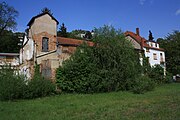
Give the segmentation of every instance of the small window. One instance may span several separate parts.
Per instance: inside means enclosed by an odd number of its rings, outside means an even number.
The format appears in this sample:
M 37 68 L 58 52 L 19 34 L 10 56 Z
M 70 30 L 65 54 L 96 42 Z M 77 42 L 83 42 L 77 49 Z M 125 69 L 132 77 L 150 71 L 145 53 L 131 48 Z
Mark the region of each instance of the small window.
M 153 53 L 153 59 L 156 60 L 157 60 L 157 54 L 155 53 Z
M 146 48 L 146 52 L 149 52 L 149 48 Z
M 155 43 L 156 48 L 157 47 L 157 43 Z
M 48 43 L 49 39 L 47 37 L 43 37 L 42 40 L 42 52 L 48 52 Z
M 163 56 L 161 52 L 160 54 L 160 58 L 161 62 L 165 61 L 163 59 Z
M 153 43 L 151 43 L 151 47 L 153 47 Z

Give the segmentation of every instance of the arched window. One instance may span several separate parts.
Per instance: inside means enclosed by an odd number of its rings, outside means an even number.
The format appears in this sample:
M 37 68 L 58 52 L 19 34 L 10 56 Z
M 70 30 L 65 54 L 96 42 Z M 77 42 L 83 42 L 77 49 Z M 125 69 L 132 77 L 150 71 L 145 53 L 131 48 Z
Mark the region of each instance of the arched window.
M 48 52 L 48 44 L 49 38 L 45 37 L 43 37 L 42 40 L 42 52 Z

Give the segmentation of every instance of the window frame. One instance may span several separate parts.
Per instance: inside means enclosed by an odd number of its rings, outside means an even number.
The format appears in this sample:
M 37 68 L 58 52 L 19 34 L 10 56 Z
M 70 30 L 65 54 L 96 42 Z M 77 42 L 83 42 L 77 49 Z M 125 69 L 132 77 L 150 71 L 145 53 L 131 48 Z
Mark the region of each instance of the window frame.
M 48 52 L 49 50 L 49 38 L 47 37 L 42 37 L 42 52 Z M 46 47 L 48 48 L 43 48 Z
M 157 60 L 157 53 L 153 53 L 153 59 L 156 60 Z

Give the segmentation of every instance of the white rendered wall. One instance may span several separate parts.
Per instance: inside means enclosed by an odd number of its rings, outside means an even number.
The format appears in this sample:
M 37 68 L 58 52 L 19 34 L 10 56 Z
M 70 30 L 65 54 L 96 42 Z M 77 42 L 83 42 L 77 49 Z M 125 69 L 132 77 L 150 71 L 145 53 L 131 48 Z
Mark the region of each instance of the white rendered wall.
M 143 53 L 145 53 L 145 57 L 149 57 L 149 62 L 151 66 L 155 65 L 156 64 L 160 64 L 161 60 L 160 53 L 162 53 L 163 60 L 165 63 L 165 55 L 163 51 L 162 51 L 151 49 L 150 48 L 148 53 L 146 50 L 146 48 L 143 48 L 145 52 Z M 154 52 L 157 56 L 157 60 L 154 60 L 153 54 Z

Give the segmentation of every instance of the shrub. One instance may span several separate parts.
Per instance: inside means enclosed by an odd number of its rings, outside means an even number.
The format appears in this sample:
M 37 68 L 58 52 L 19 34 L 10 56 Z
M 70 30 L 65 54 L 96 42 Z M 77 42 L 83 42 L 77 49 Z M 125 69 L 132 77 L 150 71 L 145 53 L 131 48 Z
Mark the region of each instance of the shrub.
M 158 84 L 161 84 L 165 82 L 164 79 L 165 81 L 164 77 L 165 78 L 164 74 L 164 70 L 161 66 L 157 64 L 158 65 L 156 65 L 152 67 L 150 72 L 149 73 L 149 77 L 153 80 Z
M 153 81 L 147 76 L 140 76 L 136 78 L 135 77 L 135 81 L 134 79 L 131 87 L 131 91 L 134 93 L 138 94 L 142 94 L 143 93 L 154 89 L 155 85 L 154 81 Z
M 164 79 L 165 83 L 172 83 L 173 81 L 173 75 L 167 71 L 166 70 L 166 75 Z
M 52 94 L 55 90 L 55 85 L 49 80 L 42 77 L 35 77 L 35 78 L 29 81 L 27 87 L 26 92 L 25 90 L 24 98 L 28 98 L 29 99 L 34 98 L 47 96 Z
M 14 71 L 12 69 L 8 68 L 3 68 L 2 70 L 1 68 L 0 75 L 0 100 L 11 100 L 16 99 L 23 98 L 23 94 L 24 94 L 23 92 L 26 87 L 24 80 L 24 77 L 18 75 L 14 75 Z
M 0 100 L 10 100 L 26 98 L 26 99 L 28 98 L 29 99 L 34 98 L 47 96 L 51 94 L 55 91 L 55 86 L 51 81 L 46 79 L 40 76 L 42 75 L 36 71 L 35 70 L 35 75 L 32 80 L 27 81 L 26 82 L 24 77 L 19 75 L 15 75 L 15 71 L 10 68 L 11 67 L 6 66 L 6 67 L 0 70 Z
M 55 86 L 50 80 L 46 79 L 45 78 L 41 76 L 39 69 L 40 69 L 39 65 L 36 65 L 35 68 L 33 79 L 28 81 L 27 88 L 24 95 L 24 98 L 28 98 L 29 99 L 34 98 L 47 96 L 51 94 L 55 91 Z
M 93 41 L 95 46 L 88 46 L 86 43 L 77 48 L 76 52 L 69 59 L 64 62 L 62 68 L 57 69 L 57 82 L 58 86 L 63 90 L 61 91 L 70 92 L 84 93 L 105 92 L 121 90 L 126 90 L 126 87 L 129 81 L 129 79 L 134 78 L 135 75 L 139 73 L 138 70 L 139 59 L 137 55 L 134 51 L 134 49 L 129 41 L 125 39 L 124 35 L 120 31 L 108 26 L 103 27 L 95 30 L 95 35 Z

